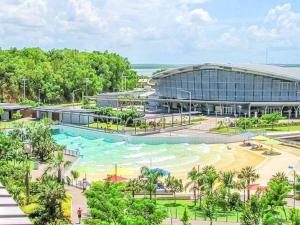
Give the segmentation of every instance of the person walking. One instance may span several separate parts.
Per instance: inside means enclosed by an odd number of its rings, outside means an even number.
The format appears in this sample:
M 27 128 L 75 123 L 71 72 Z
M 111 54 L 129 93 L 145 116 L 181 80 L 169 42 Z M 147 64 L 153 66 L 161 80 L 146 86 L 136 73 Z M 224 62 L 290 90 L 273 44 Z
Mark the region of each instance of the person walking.
M 77 211 L 77 214 L 79 223 L 77 224 L 81 224 L 82 211 L 83 210 L 79 207 Z

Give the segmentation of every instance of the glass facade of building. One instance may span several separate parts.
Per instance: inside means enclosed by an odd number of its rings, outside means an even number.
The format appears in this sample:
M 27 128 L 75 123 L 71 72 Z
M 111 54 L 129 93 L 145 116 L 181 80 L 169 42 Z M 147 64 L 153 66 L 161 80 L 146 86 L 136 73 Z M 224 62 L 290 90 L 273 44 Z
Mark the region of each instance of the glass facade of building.
M 188 99 L 190 94 L 185 91 L 191 92 L 192 98 L 194 100 L 221 101 L 256 102 L 295 102 L 300 100 L 300 88 L 298 82 L 280 79 L 269 76 L 265 76 L 253 73 L 241 72 L 218 69 L 201 69 L 187 72 L 179 72 L 168 76 L 162 77 L 156 80 L 156 92 L 161 98 L 184 99 Z

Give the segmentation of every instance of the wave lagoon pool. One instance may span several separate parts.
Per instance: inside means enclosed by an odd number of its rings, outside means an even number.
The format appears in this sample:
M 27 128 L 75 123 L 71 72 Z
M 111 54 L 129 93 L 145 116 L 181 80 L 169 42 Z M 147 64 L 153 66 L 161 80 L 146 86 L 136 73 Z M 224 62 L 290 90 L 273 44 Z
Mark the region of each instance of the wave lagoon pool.
M 157 144 L 135 143 L 133 144 L 123 140 L 115 134 L 111 134 L 71 127 L 59 126 L 53 134 L 54 138 L 58 144 L 65 145 L 68 150 L 79 150 L 81 155 L 79 161 L 74 165 L 74 169 L 78 170 L 82 176 L 86 175 L 89 180 L 96 180 L 105 178 L 108 174 L 112 174 L 116 163 L 122 176 L 130 177 L 134 177 L 138 175 L 141 167 L 145 166 L 153 168 L 162 168 L 170 171 L 172 175 L 185 179 L 188 172 L 194 167 L 208 165 L 229 165 L 236 160 L 236 155 L 234 151 L 228 150 L 226 145 L 187 144 L 189 143 L 170 144 L 166 143 Z M 166 142 L 168 142 L 168 137 L 165 138 Z

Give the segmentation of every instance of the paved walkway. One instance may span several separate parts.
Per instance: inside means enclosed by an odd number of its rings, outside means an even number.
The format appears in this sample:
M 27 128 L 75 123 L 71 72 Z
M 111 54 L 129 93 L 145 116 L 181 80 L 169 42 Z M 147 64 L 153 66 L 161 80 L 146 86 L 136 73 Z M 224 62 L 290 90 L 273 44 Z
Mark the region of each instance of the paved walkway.
M 261 185 L 267 185 L 268 182 L 271 177 L 278 172 L 283 172 L 287 174 L 289 174 L 292 170 L 288 169 L 289 165 L 293 165 L 293 166 L 298 164 L 300 157 L 299 157 L 294 154 L 282 151 L 276 150 L 277 151 L 281 153 L 281 155 L 273 156 L 268 156 L 268 159 L 266 160 L 260 165 L 256 168 L 256 172 L 260 175 L 260 178 L 255 182 L 260 184 Z
M 80 207 L 82 210 L 82 219 L 86 218 L 87 214 L 87 207 L 86 198 L 80 189 L 73 187 L 69 186 L 65 186 L 66 191 L 71 194 L 72 198 L 72 206 L 71 213 L 72 213 L 71 217 L 72 223 L 73 225 L 78 224 L 82 224 L 84 223 L 79 223 L 77 215 L 77 209 Z

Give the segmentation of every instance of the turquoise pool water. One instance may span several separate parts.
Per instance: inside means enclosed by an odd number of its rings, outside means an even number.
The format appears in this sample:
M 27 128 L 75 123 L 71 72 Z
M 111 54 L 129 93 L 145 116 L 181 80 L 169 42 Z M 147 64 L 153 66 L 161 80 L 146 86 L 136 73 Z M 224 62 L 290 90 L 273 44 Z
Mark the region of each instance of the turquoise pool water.
M 76 169 L 80 171 L 82 176 L 85 172 L 90 179 L 97 179 L 105 177 L 107 174 L 112 173 L 116 163 L 120 168 L 120 172 L 129 177 L 135 176 L 138 174 L 141 167 L 146 166 L 154 168 L 158 167 L 163 168 L 178 176 L 185 176 L 188 171 L 199 164 L 212 164 L 221 159 L 222 151 L 217 151 L 211 148 L 211 146 L 203 144 L 190 144 L 186 143 L 178 144 L 146 144 L 144 143 L 132 144 L 125 141 L 111 140 L 112 134 L 106 134 L 99 132 L 95 132 L 82 129 L 65 127 L 55 131 L 53 135 L 55 140 L 60 144 L 64 145 L 71 150 L 79 150 L 81 155 L 79 162 L 75 165 Z

